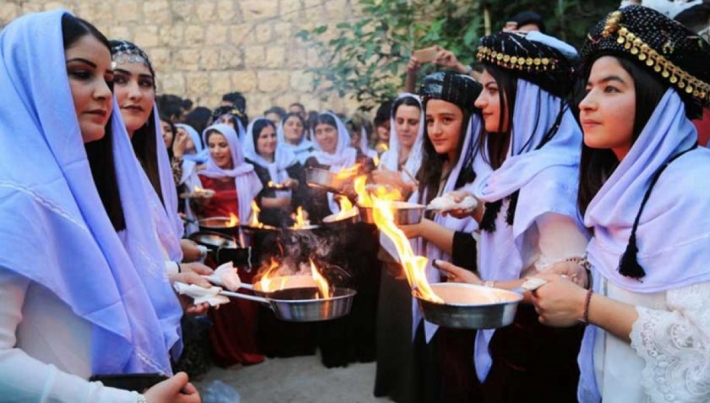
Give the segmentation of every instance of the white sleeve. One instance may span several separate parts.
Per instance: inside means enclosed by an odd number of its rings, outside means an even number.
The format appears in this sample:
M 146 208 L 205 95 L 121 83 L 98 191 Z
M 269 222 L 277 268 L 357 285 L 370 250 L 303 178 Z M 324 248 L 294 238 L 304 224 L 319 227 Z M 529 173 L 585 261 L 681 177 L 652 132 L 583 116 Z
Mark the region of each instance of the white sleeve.
M 33 358 L 17 347 L 16 328 L 23 318 L 22 309 L 30 281 L 10 271 L 0 268 L 0 327 L 0 400 L 16 402 L 65 402 L 136 403 L 140 394 L 106 387 L 98 382 L 89 382 L 83 378 L 60 371 L 53 365 L 41 362 Z
M 630 333 L 631 346 L 645 362 L 645 367 L 642 373 L 642 385 L 651 402 L 710 402 L 710 297 L 710 283 L 701 283 L 667 291 L 666 296 L 666 310 L 637 307 L 639 316 Z
M 540 256 L 534 265 L 538 271 L 543 271 L 555 263 L 574 257 L 584 257 L 588 240 L 573 218 L 565 215 L 554 213 L 545 213 L 536 220 L 539 236 L 538 244 L 540 252 Z

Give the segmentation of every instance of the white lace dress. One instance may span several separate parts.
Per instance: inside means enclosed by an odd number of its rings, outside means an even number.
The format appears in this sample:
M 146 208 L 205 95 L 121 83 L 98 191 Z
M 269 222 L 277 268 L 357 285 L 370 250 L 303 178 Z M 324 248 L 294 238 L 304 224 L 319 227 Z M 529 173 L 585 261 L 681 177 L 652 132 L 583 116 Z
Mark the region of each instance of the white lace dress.
M 601 292 L 610 298 L 637 306 L 639 317 L 632 327 L 631 345 L 601 330 L 598 331 L 594 349 L 595 373 L 598 387 L 604 403 L 664 402 L 710 402 L 710 283 L 702 283 L 658 293 L 648 294 L 632 293 L 604 280 Z

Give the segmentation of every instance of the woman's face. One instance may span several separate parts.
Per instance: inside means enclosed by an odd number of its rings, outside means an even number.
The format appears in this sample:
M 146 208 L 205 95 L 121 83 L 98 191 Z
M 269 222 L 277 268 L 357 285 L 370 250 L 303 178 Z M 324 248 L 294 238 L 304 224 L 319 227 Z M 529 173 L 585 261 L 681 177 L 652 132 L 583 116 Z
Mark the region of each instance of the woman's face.
M 128 132 L 132 136 L 134 132 L 146 124 L 151 114 L 155 98 L 154 79 L 150 71 L 147 66 L 140 62 L 126 62 L 119 65 L 115 68 L 114 90 L 119 107 Z
M 300 119 L 294 116 L 290 116 L 284 123 L 283 129 L 284 133 L 284 137 L 287 142 L 293 144 L 298 144 L 303 137 L 304 132 L 304 128 L 302 123 Z
M 65 50 L 66 68 L 73 102 L 81 133 L 83 142 L 87 143 L 101 139 L 105 134 L 105 128 L 110 118 L 112 110 L 112 94 L 108 83 L 113 80 L 114 74 L 111 68 L 111 57 L 110 50 L 96 38 L 91 35 L 85 35 L 72 44 L 72 46 Z
M 380 126 L 376 126 L 376 131 L 379 143 L 380 142 L 385 142 L 385 143 L 389 141 L 390 133 L 390 122 L 391 121 L 387 120 Z
M 332 154 L 336 152 L 338 140 L 338 134 L 337 130 L 334 126 L 325 123 L 321 123 L 316 126 L 315 131 L 315 139 L 316 141 L 324 152 Z
M 161 119 L 160 121 L 161 123 L 161 129 L 162 135 L 166 148 L 167 148 L 171 147 L 174 136 L 174 133 L 172 132 L 170 123 L 166 121 Z
M 213 133 L 209 135 L 208 142 L 209 151 L 212 158 L 215 163 L 219 168 L 229 169 L 233 168 L 233 164 L 231 152 L 229 145 L 224 135 L 217 133 Z
M 360 149 L 361 135 L 361 133 L 357 130 L 351 130 L 353 129 L 349 130 L 350 136 L 350 142 L 351 142 L 350 146 L 357 149 Z
M 449 156 L 449 160 L 453 161 L 455 158 L 463 124 L 463 111 L 456 105 L 446 101 L 436 99 L 432 99 L 427 102 L 426 109 L 426 114 L 427 134 L 434 147 L 435 151 L 439 154 L 445 154 Z
M 589 148 L 611 149 L 620 161 L 627 154 L 633 143 L 633 133 L 634 117 L 636 113 L 636 99 L 635 84 L 632 78 L 615 57 L 605 55 L 594 62 L 586 86 L 587 95 L 580 103 L 580 120 L 584 134 L 584 142 Z
M 416 139 L 420 124 L 420 119 L 421 111 L 418 107 L 403 104 L 398 107 L 395 114 L 395 129 L 399 142 L 404 149 L 411 149 Z
M 508 131 L 509 127 L 509 115 L 503 111 L 504 105 L 500 105 L 500 93 L 497 81 L 493 77 L 487 70 L 483 70 L 480 81 L 483 86 L 483 90 L 475 102 L 475 106 L 481 110 L 485 125 L 486 132 L 491 133 L 504 133 Z M 501 113 L 505 113 L 501 128 Z M 507 101 L 504 93 L 504 101 Z
M 225 124 L 230 126 L 231 127 L 238 133 L 238 129 L 235 125 L 234 121 L 231 116 L 227 115 L 223 115 L 219 117 L 218 122 L 221 124 Z
M 177 127 L 176 130 L 177 134 L 184 137 L 185 139 L 185 153 L 190 154 L 194 154 L 196 151 L 196 147 L 192 139 L 184 128 L 180 127 Z
M 271 125 L 266 125 L 261 131 L 257 140 L 256 146 L 258 154 L 263 157 L 268 159 L 272 158 L 275 152 L 277 141 L 275 130 Z

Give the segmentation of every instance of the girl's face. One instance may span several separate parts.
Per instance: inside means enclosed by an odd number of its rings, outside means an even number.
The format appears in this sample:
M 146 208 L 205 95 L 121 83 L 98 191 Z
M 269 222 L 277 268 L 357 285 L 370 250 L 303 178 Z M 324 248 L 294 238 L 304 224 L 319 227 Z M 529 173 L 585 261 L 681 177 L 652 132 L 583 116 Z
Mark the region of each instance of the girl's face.
M 487 70 L 483 70 L 480 81 L 483 86 L 483 90 L 475 102 L 475 106 L 481 110 L 485 125 L 486 132 L 491 133 L 506 133 L 509 129 L 509 114 L 503 110 L 506 106 L 500 104 L 500 93 L 497 81 L 493 77 Z M 504 113 L 503 121 L 501 126 L 501 114 Z M 507 102 L 504 94 L 504 102 Z
M 611 149 L 620 161 L 627 154 L 633 143 L 633 135 L 634 117 L 636 113 L 636 99 L 635 84 L 632 78 L 615 57 L 605 55 L 594 62 L 586 86 L 587 95 L 580 103 L 580 120 L 584 134 L 584 142 L 589 148 Z
M 398 107 L 395 114 L 395 130 L 399 141 L 402 147 L 410 150 L 416 140 L 416 139 L 420 124 L 420 119 L 421 111 L 418 107 L 403 104 Z
M 81 133 L 83 142 L 87 143 L 101 139 L 105 134 L 105 128 L 110 118 L 112 110 L 112 95 L 109 83 L 114 79 L 114 74 L 111 68 L 111 55 L 109 49 L 97 39 L 91 35 L 85 35 L 72 44 L 72 46 L 65 50 L 66 68 L 73 102 Z
M 128 132 L 132 136 L 134 132 L 144 125 L 150 116 L 155 98 L 154 79 L 150 71 L 147 66 L 140 62 L 126 62 L 119 65 L 115 68 L 114 90 L 119 107 Z
M 172 145 L 173 137 L 174 139 L 174 134 L 171 129 L 170 123 L 161 119 L 161 121 L 160 119 L 162 135 L 166 148 L 168 148 Z
M 257 153 L 261 156 L 265 158 L 272 158 L 275 152 L 277 141 L 275 130 L 272 126 L 265 126 L 261 131 L 257 139 L 256 148 Z
M 446 101 L 436 99 L 432 99 L 427 102 L 426 109 L 426 114 L 427 134 L 434 147 L 435 151 L 439 154 L 447 154 L 450 162 L 455 160 L 457 150 L 461 134 L 461 129 L 463 125 L 463 111 L 456 105 Z
M 286 142 L 293 144 L 299 143 L 303 137 L 304 132 L 304 128 L 301 120 L 294 116 L 290 116 L 284 123 L 283 131 Z
M 219 117 L 219 123 L 228 125 L 231 127 L 238 133 L 238 129 L 236 126 L 235 128 L 235 124 L 232 118 L 228 115 L 223 115 Z
M 350 146 L 357 149 L 360 149 L 361 135 L 361 133 L 357 130 L 349 130 L 351 143 Z
M 213 160 L 218 167 L 224 169 L 229 169 L 233 168 L 233 164 L 231 152 L 229 145 L 224 135 L 217 133 L 213 133 L 209 135 L 208 144 L 210 154 Z
M 337 130 L 334 126 L 325 123 L 321 123 L 316 126 L 315 131 L 315 139 L 323 151 L 327 153 L 334 154 L 337 148 L 338 138 L 338 134 Z

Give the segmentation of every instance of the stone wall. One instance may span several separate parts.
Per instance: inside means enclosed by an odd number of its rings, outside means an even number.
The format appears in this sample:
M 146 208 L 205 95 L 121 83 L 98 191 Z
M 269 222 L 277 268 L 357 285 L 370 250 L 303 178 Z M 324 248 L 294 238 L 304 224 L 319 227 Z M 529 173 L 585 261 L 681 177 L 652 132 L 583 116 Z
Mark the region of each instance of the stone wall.
M 68 0 L 62 1 L 38 0 L 0 0 L 0 28 L 24 13 L 63 8 L 93 23 L 111 39 L 127 39 L 142 47 L 149 55 L 156 71 L 158 93 L 168 93 L 190 98 L 195 104 L 212 108 L 218 104 L 223 93 L 240 90 L 247 96 L 249 116 L 257 116 L 272 105 L 288 106 L 291 102 L 301 102 L 309 109 L 320 110 L 326 108 L 344 112 L 353 111 L 357 105 L 351 100 L 345 100 L 332 95 L 322 94 L 312 89 L 312 75 L 306 69 L 318 63 L 316 52 L 308 48 L 295 34 L 302 29 L 309 29 L 325 23 L 335 24 L 358 14 L 357 0 Z

